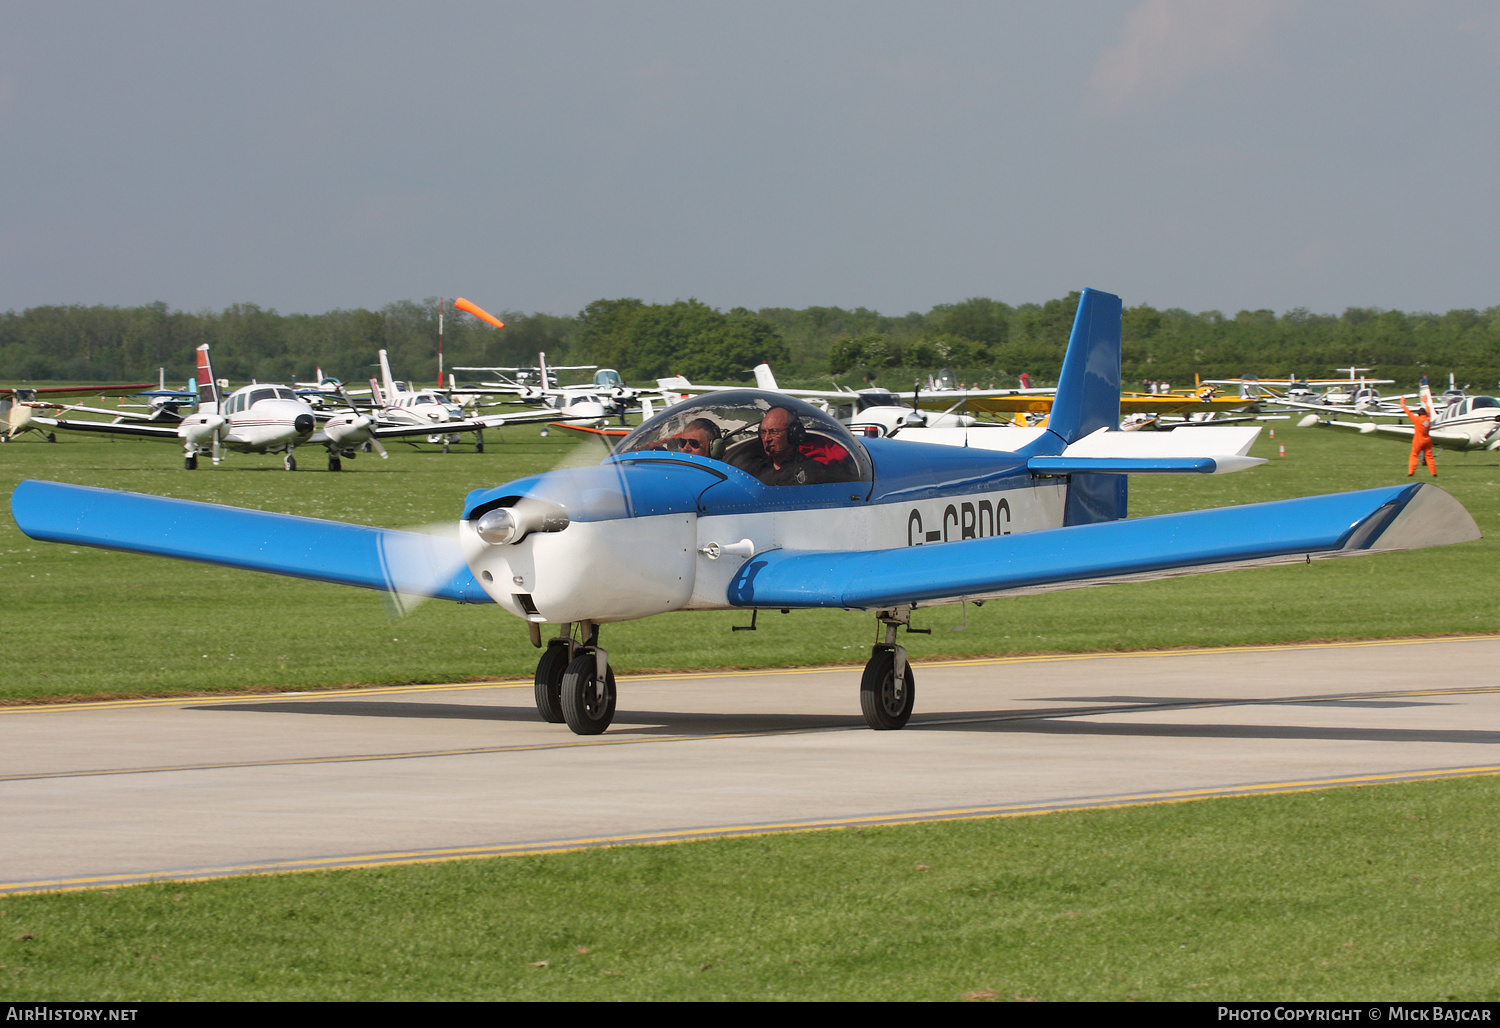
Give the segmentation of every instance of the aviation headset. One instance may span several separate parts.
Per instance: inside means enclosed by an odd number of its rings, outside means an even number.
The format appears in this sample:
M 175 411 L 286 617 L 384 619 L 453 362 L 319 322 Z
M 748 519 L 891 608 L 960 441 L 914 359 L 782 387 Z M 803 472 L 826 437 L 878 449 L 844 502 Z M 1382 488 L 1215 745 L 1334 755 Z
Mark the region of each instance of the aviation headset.
M 714 422 L 707 418 L 700 417 L 693 420 L 681 431 L 685 433 L 690 429 L 703 431 L 709 439 L 707 456 L 717 459 L 721 459 L 724 451 L 723 432 Z

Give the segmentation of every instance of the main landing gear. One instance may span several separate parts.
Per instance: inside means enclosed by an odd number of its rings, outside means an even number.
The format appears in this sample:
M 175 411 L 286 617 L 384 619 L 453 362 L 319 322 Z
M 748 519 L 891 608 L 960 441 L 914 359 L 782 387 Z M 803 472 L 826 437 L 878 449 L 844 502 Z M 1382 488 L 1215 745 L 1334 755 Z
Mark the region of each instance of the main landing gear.
M 547 641 L 534 675 L 534 702 L 543 722 L 564 723 L 577 735 L 603 734 L 614 718 L 617 696 L 615 677 L 606 651 L 598 646 L 599 624 L 584 621 L 560 624 L 558 635 Z M 915 683 L 905 647 L 896 643 L 897 628 L 905 627 L 908 632 L 923 631 L 910 628 L 911 606 L 901 606 L 877 611 L 882 640 L 874 645 L 861 679 L 860 700 L 863 717 L 870 728 L 879 731 L 899 730 L 907 724 L 914 710 Z M 541 624 L 531 623 L 533 645 L 542 646 Z
M 591 622 L 578 622 L 580 640 L 573 639 L 573 623 L 562 623 L 558 637 L 550 640 L 538 663 L 534 679 L 534 697 L 538 712 L 544 721 L 551 723 L 565 722 L 576 735 L 595 735 L 604 732 L 612 721 L 616 706 L 616 685 L 613 670 L 609 666 L 607 652 L 598 646 L 598 625 Z
M 876 730 L 896 730 L 906 726 L 914 708 L 914 680 L 904 647 L 896 643 L 897 627 L 905 625 L 910 631 L 910 606 L 878 611 L 877 617 L 883 627 L 884 641 L 875 644 L 861 680 L 860 695 L 862 712 L 869 727 Z

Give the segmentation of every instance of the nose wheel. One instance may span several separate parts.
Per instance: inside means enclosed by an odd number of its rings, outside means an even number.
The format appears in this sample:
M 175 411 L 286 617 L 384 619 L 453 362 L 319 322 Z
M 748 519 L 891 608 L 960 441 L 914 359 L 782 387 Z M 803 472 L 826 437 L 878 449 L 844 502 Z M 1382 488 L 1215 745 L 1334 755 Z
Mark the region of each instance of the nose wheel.
M 534 699 L 539 714 L 544 722 L 556 724 L 564 722 L 561 693 L 564 675 L 573 658 L 568 639 L 557 639 L 551 641 L 538 663 L 534 679 Z
M 608 728 L 614 716 L 616 703 L 615 676 L 603 653 L 583 651 L 573 659 L 564 673 L 560 688 L 563 719 L 574 733 L 580 735 L 599 735 Z M 601 663 L 604 669 L 602 679 L 598 672 Z

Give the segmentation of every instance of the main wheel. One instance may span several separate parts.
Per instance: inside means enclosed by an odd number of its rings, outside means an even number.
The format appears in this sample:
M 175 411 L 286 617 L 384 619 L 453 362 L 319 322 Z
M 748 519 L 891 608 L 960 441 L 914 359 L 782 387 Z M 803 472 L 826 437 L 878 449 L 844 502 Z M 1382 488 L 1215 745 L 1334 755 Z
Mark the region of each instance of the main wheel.
M 198 465 L 196 454 L 185 457 L 184 466 L 186 470 L 196 470 Z
M 578 654 L 567 667 L 561 682 L 561 705 L 563 718 L 574 733 L 581 735 L 595 735 L 605 731 L 613 719 L 616 703 L 615 677 L 612 668 L 608 668 L 602 686 L 597 680 L 596 658 L 594 653 L 585 651 Z
M 570 662 L 569 647 L 565 641 L 556 641 L 549 644 L 537 665 L 534 681 L 534 697 L 539 716 L 547 723 L 564 723 L 561 695 L 563 678 Z
M 46 441 L 49 443 L 56 443 L 57 439 L 55 433 L 49 432 L 46 436 Z
M 288 471 L 296 471 L 297 465 L 294 456 L 289 452 L 284 456 L 284 468 Z
M 475 452 L 482 454 L 484 451 L 484 444 L 482 440 L 475 442 Z
M 914 705 L 914 678 L 909 662 L 904 677 L 904 688 L 897 690 L 895 676 L 895 654 L 893 650 L 882 648 L 873 654 L 865 669 L 862 679 L 860 697 L 863 714 L 868 725 L 874 730 L 896 730 L 904 727 L 912 713 Z
M 341 458 L 337 455 L 330 455 L 328 461 L 328 471 L 333 472 L 340 472 L 342 469 Z

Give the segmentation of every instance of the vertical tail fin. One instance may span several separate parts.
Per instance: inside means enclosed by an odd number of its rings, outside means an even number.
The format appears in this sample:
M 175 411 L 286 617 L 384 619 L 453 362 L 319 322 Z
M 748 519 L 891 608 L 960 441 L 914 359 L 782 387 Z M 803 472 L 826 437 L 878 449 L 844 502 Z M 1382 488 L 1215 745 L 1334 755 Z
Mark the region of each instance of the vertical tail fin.
M 1121 352 L 1121 327 L 1122 305 L 1119 296 L 1085 288 L 1081 295 L 1048 424 L 1049 429 L 1069 444 L 1101 428 L 1118 428 L 1120 420 Z
M 380 368 L 382 373 L 382 387 L 386 396 L 393 401 L 397 391 L 394 382 L 386 350 L 382 349 L 378 351 Z
M 197 362 L 198 410 L 217 414 L 220 399 L 209 356 L 209 344 L 202 344 L 197 349 Z
M 753 369 L 757 388 L 772 391 L 779 391 L 776 380 L 768 363 L 762 362 Z
M 1100 429 L 1118 429 L 1120 421 L 1121 351 L 1122 305 L 1119 296 L 1090 289 L 1082 291 L 1047 427 L 1068 445 Z M 1127 515 L 1127 476 L 1085 473 L 1070 476 L 1064 514 L 1064 525 L 1078 525 L 1121 519 Z

